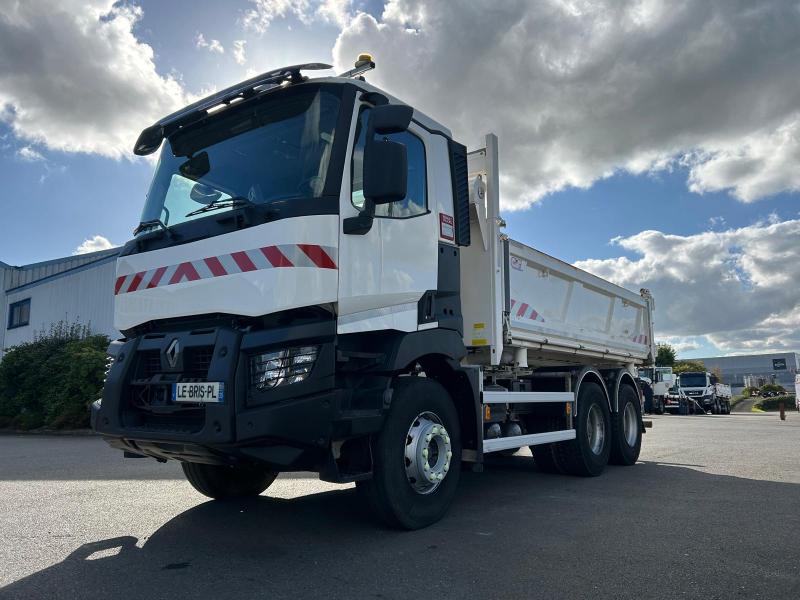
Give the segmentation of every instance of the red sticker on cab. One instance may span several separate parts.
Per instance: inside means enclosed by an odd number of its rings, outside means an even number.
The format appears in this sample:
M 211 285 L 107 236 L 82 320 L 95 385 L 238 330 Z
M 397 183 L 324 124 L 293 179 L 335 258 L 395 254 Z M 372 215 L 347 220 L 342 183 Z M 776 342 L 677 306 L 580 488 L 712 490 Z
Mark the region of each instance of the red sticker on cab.
M 450 241 L 454 241 L 455 237 L 454 226 L 454 218 L 450 215 L 443 213 L 439 213 L 440 221 L 440 237 Z

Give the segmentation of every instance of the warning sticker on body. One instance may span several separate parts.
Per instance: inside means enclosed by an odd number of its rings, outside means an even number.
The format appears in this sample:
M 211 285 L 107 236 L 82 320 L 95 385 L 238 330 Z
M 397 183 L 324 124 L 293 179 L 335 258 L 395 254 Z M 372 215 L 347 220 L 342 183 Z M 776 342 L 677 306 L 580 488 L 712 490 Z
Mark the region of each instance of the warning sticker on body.
M 440 237 L 445 240 L 454 241 L 455 238 L 454 233 L 454 218 L 450 215 L 443 213 L 439 213 L 440 221 Z
M 477 322 L 473 324 L 472 331 L 471 346 L 484 346 L 489 345 L 485 330 L 485 323 Z

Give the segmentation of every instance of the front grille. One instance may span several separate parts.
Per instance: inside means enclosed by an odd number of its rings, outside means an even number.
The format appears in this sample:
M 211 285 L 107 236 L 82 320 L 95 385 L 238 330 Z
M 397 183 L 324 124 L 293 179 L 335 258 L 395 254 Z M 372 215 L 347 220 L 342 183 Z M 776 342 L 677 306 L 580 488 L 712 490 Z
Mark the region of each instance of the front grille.
M 149 378 L 161 372 L 162 372 L 160 351 L 156 350 L 147 350 L 138 353 L 138 362 L 136 372 L 136 378 L 139 379 Z
M 180 372 L 184 379 L 191 379 L 206 380 L 213 356 L 214 346 L 188 347 L 184 352 L 183 368 Z M 137 352 L 137 361 L 134 371 L 134 380 L 140 380 L 149 379 L 156 375 L 165 374 L 176 374 L 174 370 L 163 368 L 161 350 L 145 350 Z
M 190 348 L 186 350 L 185 371 L 195 376 L 204 378 L 207 376 L 213 356 L 213 346 L 202 346 L 200 347 Z
M 207 381 L 208 374 L 214 354 L 214 345 L 205 346 L 190 346 L 184 349 L 181 363 L 175 371 L 166 367 L 166 361 L 162 362 L 162 350 L 158 349 L 141 350 L 137 353 L 133 367 L 133 375 L 128 388 L 128 406 L 123 415 L 124 426 L 136 430 L 182 433 L 195 433 L 201 430 L 205 423 L 206 406 L 198 403 L 172 403 L 172 383 L 183 381 Z

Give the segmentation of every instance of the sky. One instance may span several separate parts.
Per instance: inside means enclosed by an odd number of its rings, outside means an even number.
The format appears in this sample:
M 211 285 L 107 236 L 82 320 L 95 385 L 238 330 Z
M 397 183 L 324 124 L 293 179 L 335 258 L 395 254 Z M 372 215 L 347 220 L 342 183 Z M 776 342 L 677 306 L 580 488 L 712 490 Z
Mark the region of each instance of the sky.
M 766 351 L 800 351 L 800 49 L 800 6 L 796 1 L 680 0 L 541 0 L 450 0 L 433 3 L 420 0 L 249 0 L 214 2 L 202 0 L 65 0 L 60 2 L 0 0 L 0 180 L 5 189 L 0 202 L 0 262 L 22 264 L 124 244 L 138 222 L 154 163 L 132 155 L 133 142 L 142 129 L 180 106 L 257 73 L 288 64 L 326 62 L 346 71 L 360 52 L 372 52 L 378 66 L 366 78 L 451 128 L 457 139 L 474 148 L 488 131 L 499 134 L 502 208 L 510 236 L 629 288 L 649 287 L 656 298 L 656 338 L 674 344 L 681 358 Z

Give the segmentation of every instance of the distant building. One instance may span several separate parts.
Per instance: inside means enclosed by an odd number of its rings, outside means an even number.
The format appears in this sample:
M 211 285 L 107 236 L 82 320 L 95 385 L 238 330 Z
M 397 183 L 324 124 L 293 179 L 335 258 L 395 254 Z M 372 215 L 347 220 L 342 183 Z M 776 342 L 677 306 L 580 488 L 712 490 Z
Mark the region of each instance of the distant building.
M 88 325 L 93 332 L 106 334 L 112 337 L 119 335 L 113 326 L 113 311 L 115 263 L 119 248 L 73 256 L 21 266 L 12 266 L 0 261 L 0 308 L 4 317 L 0 331 L 0 360 L 6 350 L 18 344 L 33 340 L 36 334 L 47 330 L 60 321 Z
M 787 389 L 791 389 L 794 385 L 796 375 L 800 369 L 800 354 L 792 352 L 703 358 L 693 359 L 703 363 L 708 371 L 719 369 L 722 376 L 722 381 L 736 388 L 740 388 L 750 385 L 759 387 L 767 383 L 775 383 Z

